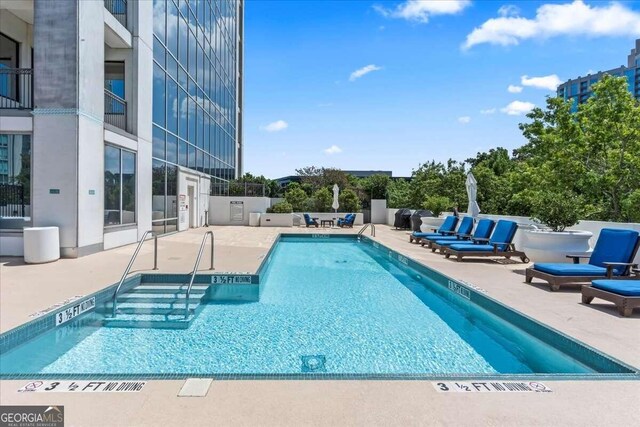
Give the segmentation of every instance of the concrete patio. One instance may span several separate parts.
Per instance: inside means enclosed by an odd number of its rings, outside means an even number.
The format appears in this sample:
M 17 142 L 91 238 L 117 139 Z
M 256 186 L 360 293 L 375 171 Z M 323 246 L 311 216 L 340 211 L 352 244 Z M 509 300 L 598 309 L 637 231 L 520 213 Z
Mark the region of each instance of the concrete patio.
M 16 393 L 27 381 L 1 381 L 0 404 L 65 404 L 68 425 L 211 425 L 491 425 L 600 425 L 640 423 L 640 413 L 635 409 L 640 398 L 640 381 L 547 381 L 554 393 L 466 394 L 438 394 L 430 381 L 214 381 L 205 398 L 176 397 L 185 381 L 150 381 L 141 393 L 121 394 L 70 394 Z M 486 290 L 488 295 L 538 320 L 633 366 L 640 367 L 640 314 L 637 310 L 630 318 L 621 318 L 611 304 L 597 300 L 590 306 L 581 305 L 578 291 L 549 292 L 545 287 L 524 284 L 524 263 L 498 263 L 486 260 L 459 263 L 408 242 L 407 232 L 380 225 L 375 239 L 405 255 L 454 278 Z M 29 315 L 75 295 L 87 295 L 118 281 L 134 249 L 132 245 L 77 259 L 64 259 L 51 264 L 25 265 L 17 258 L 0 259 L 0 331 L 4 332 L 30 320 Z M 216 235 L 216 271 L 254 272 L 280 232 L 354 233 L 358 230 L 290 228 L 210 227 Z M 159 238 L 159 266 L 161 272 L 186 272 L 191 270 L 203 233 L 208 229 L 196 229 Z M 153 244 L 148 242 L 133 269 L 139 271 L 152 266 Z

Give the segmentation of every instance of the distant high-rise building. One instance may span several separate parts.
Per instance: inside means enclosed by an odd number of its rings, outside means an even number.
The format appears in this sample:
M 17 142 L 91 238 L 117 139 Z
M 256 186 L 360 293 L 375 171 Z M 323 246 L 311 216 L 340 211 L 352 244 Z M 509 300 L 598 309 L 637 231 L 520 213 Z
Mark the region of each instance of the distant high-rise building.
M 579 77 L 568 81 L 557 87 L 557 95 L 567 100 L 572 100 L 574 109 L 577 109 L 577 105 L 586 102 L 592 92 L 590 86 L 597 82 L 606 74 L 614 76 L 626 76 L 630 92 L 634 95 L 636 99 L 640 100 L 640 39 L 635 41 L 635 46 L 631 51 L 628 57 L 628 61 L 627 66 L 623 66 L 606 71 L 602 71 L 595 74 L 590 74 L 585 77 Z

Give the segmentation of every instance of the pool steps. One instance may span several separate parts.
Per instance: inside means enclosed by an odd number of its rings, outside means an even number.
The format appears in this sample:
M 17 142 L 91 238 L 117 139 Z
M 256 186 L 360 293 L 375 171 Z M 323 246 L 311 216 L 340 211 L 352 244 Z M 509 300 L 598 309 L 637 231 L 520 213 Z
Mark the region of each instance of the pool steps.
M 165 283 L 154 283 L 144 282 L 127 291 L 120 294 L 118 298 L 118 315 L 114 318 L 107 318 L 103 320 L 103 326 L 108 327 L 134 328 L 181 329 L 188 328 L 195 316 L 210 285 L 196 284 L 192 287 L 189 300 L 189 317 L 184 317 L 187 284 Z M 112 302 L 107 302 L 104 308 L 106 314 L 111 312 Z

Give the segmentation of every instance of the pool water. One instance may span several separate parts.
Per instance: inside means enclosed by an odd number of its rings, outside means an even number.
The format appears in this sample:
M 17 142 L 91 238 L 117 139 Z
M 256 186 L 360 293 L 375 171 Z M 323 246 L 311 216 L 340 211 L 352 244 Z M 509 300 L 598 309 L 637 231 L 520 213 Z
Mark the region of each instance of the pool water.
M 207 374 L 298 374 L 305 372 L 344 374 L 455 374 L 588 373 L 591 369 L 462 298 L 453 298 L 447 289 L 425 278 L 418 278 L 415 271 L 390 260 L 386 253 L 354 239 L 283 239 L 272 250 L 270 261 L 261 277 L 260 302 L 229 304 L 207 303 L 187 330 L 104 328 L 95 314 L 73 324 L 50 331 L 0 356 L 0 373 L 152 374 L 171 373 Z

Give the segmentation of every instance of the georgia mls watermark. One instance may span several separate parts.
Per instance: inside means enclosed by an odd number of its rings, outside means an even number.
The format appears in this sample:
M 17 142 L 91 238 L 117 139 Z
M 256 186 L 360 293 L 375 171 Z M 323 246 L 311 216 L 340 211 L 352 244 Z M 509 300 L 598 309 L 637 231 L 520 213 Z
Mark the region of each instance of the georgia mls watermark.
M 0 427 L 64 427 L 64 406 L 19 406 L 0 406 Z

